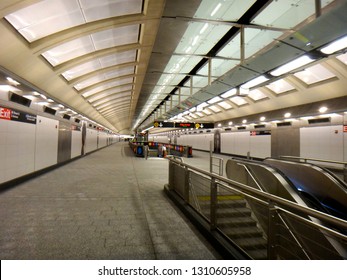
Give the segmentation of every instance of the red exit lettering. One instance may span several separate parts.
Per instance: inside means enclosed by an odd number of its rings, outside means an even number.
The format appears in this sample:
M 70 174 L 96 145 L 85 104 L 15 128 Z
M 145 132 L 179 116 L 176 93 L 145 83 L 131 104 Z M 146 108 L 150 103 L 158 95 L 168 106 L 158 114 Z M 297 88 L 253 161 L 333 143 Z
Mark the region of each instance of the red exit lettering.
M 11 119 L 11 112 L 13 112 L 9 109 L 0 107 L 0 119 L 12 120 Z
M 180 123 L 179 126 L 182 127 L 189 127 L 192 125 L 189 123 Z

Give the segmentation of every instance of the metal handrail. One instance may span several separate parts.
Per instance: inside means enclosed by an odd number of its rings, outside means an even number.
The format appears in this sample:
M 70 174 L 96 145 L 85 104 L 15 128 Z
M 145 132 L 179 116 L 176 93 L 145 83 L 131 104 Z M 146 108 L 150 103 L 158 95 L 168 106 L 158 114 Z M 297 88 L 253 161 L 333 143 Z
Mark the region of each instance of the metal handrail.
M 337 161 L 330 160 L 318 159 L 312 158 L 308 158 L 293 156 L 280 156 L 280 158 L 285 159 L 293 159 L 304 160 L 304 162 L 311 161 L 323 162 L 327 163 L 340 164 L 347 166 L 347 162 Z
M 202 169 L 187 164 L 176 160 L 169 157 L 169 160 L 177 164 L 185 167 L 189 169 L 205 175 L 222 182 L 235 186 L 239 189 L 255 196 L 263 199 L 266 201 L 272 201 L 276 203 L 278 207 L 291 208 L 289 209 L 299 211 L 305 214 L 311 216 L 326 222 L 342 228 L 347 229 L 347 222 L 344 220 L 321 212 L 298 204 L 287 200 L 277 196 L 258 190 L 244 184 L 229 179 L 216 174 L 211 173 Z

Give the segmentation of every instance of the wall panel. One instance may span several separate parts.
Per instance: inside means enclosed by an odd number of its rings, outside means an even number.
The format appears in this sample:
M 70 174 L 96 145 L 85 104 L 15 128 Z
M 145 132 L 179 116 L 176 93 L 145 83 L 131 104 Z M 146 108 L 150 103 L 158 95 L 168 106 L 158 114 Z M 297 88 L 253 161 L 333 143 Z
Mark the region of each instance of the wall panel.
M 51 166 L 57 163 L 58 153 L 58 133 L 59 121 L 40 116 L 37 117 L 36 134 L 35 161 L 35 171 Z
M 300 128 L 300 156 L 307 158 L 313 158 L 329 160 L 338 161 L 343 161 L 343 125 L 333 125 L 335 126 L 313 127 L 306 127 Z
M 2 161 L 0 165 L 0 183 L 14 179 L 21 176 L 25 175 L 34 171 L 35 143 L 35 124 L 30 124 L 21 122 L 5 120 L 0 120 L 0 152 Z

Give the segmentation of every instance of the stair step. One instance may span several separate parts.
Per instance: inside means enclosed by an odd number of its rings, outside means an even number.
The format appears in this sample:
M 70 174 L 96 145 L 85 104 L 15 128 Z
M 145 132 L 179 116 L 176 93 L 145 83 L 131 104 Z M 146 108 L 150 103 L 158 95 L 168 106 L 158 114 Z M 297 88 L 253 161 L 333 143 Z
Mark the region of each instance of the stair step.
M 262 250 L 251 250 L 246 252 L 255 260 L 266 260 L 268 259 L 267 254 L 267 250 L 266 249 Z
M 250 217 L 251 215 L 251 210 L 247 208 L 225 208 L 223 209 L 218 209 L 217 212 L 217 217 L 220 218 L 224 218 L 243 217 Z M 207 217 L 210 217 L 210 213 L 209 209 L 202 209 L 202 213 Z
M 221 227 L 219 226 L 223 233 L 233 240 L 237 238 L 252 237 L 262 237 L 262 234 L 258 228 L 254 227 Z
M 233 218 L 227 217 L 218 217 L 217 222 L 217 223 L 219 226 L 228 227 L 233 227 L 246 226 L 250 227 L 251 226 L 256 227 L 256 221 L 249 216 L 245 216 L 241 217 L 231 217 Z
M 234 242 L 242 248 L 246 250 L 262 249 L 266 249 L 267 247 L 267 241 L 262 237 L 253 237 L 249 238 L 245 237 L 246 238 L 241 238 L 233 239 Z

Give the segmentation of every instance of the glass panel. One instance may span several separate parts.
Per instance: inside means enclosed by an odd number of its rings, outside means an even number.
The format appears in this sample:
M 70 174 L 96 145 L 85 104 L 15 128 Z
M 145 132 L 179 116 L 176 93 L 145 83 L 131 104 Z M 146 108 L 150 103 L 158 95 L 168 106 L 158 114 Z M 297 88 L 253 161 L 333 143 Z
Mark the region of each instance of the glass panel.
M 223 75 L 236 66 L 240 63 L 238 60 L 230 60 L 216 59 L 212 59 L 212 76 L 216 76 L 219 77 Z
M 255 0 L 231 1 L 214 1 L 204 0 L 200 5 L 194 17 L 199 18 L 213 19 L 220 20 L 237 21 L 243 14 L 245 12 L 255 3 Z
M 266 26 L 270 26 L 286 28 L 292 28 L 307 18 L 315 13 L 315 1 L 309 0 L 300 0 L 302 1 L 294 0 L 288 0 L 286 1 L 273 1 L 251 22 L 253 23 Z M 321 6 L 322 4 L 322 8 L 332 1 L 323 0 Z
M 335 77 L 335 75 L 327 69 L 320 64 L 317 64 L 302 71 L 294 74 L 296 77 L 300 79 L 307 84 L 312 84 L 325 80 Z
M 283 79 L 276 81 L 265 86 L 277 94 L 279 94 L 290 91 L 295 89 L 296 88 L 289 83 Z

